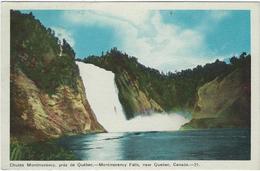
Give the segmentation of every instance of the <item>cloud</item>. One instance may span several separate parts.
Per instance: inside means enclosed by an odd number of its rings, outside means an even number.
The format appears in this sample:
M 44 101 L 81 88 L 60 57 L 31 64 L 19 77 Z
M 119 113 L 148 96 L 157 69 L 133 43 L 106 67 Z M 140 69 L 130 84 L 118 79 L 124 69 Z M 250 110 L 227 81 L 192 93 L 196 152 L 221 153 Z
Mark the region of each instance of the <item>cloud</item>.
M 159 12 L 160 11 L 144 10 L 115 10 L 97 11 L 89 10 L 87 11 L 68 11 L 64 12 L 64 18 L 74 24 L 86 25 L 87 26 L 92 25 L 102 27 L 109 27 L 114 29 L 118 39 L 121 44 L 117 46 L 120 50 L 138 58 L 140 62 L 151 67 L 167 72 L 170 71 L 180 70 L 193 67 L 213 61 L 206 52 L 208 51 L 206 45 L 203 31 L 198 29 L 191 29 L 183 28 L 177 25 L 164 23 Z M 229 13 L 213 12 L 208 16 L 213 20 L 218 21 L 227 16 Z
M 230 11 L 220 10 L 210 10 L 212 11 L 207 11 L 203 18 L 201 19 L 201 23 L 197 25 L 195 29 L 202 33 L 206 34 L 207 33 L 213 32 L 214 30 L 213 28 L 217 26 L 220 22 L 229 17 L 231 13 Z
M 57 36 L 62 43 L 63 38 L 64 39 L 73 47 L 75 46 L 75 41 L 72 34 L 68 31 L 65 29 L 61 27 L 51 27 L 51 29 L 55 31 L 55 36 Z
M 218 21 L 223 20 L 221 19 L 227 18 L 230 14 L 230 12 L 229 11 L 225 11 L 221 10 L 220 11 L 218 10 L 214 10 L 209 12 L 209 17 L 215 21 L 215 22 Z

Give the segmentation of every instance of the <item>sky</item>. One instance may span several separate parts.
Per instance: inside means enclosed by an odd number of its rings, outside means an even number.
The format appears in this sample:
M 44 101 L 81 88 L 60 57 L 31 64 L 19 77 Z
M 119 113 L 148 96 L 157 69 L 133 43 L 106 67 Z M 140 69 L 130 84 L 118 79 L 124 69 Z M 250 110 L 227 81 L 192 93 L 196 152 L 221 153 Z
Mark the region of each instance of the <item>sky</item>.
M 250 53 L 250 10 L 137 10 L 128 11 L 124 10 L 113 11 L 108 9 L 104 11 L 98 10 L 86 10 L 82 11 L 76 10 L 32 10 L 33 15 L 42 22 L 44 26 L 48 27 L 54 30 L 57 37 L 66 39 L 74 49 L 77 58 L 83 58 L 92 55 L 100 55 L 114 47 L 131 56 L 137 57 L 139 62 L 147 66 L 155 68 L 165 72 L 172 71 L 179 71 L 184 69 L 196 67 L 198 65 L 203 65 L 209 62 L 213 62 L 217 59 L 228 61 L 226 60 L 234 55 L 238 56 L 242 52 Z M 32 11 L 27 10 L 22 12 L 27 13 Z

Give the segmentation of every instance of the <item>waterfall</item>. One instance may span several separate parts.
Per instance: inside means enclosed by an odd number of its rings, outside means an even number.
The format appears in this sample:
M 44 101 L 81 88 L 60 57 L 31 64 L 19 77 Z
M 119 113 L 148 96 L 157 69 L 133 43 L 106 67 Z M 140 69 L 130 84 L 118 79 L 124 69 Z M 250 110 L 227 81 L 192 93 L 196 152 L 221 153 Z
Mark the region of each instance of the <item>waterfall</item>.
M 94 112 L 99 123 L 109 132 L 119 132 L 142 131 L 166 131 L 177 130 L 185 123 L 189 121 L 180 115 L 175 114 L 159 113 L 155 113 L 148 116 L 138 116 L 130 120 L 126 119 L 124 112 L 118 97 L 118 92 L 117 87 L 115 83 L 115 77 L 114 73 L 101 68 L 91 64 L 87 64 L 80 62 L 76 62 L 79 67 L 81 77 L 83 81 L 85 88 L 86 95 L 91 107 Z

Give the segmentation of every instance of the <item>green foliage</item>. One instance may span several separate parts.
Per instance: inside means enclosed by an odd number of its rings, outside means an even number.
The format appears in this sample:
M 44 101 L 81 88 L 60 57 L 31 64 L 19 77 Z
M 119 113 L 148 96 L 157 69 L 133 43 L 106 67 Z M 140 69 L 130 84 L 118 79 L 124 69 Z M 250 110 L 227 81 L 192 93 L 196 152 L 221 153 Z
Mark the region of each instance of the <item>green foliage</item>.
M 18 11 L 11 11 L 11 68 L 13 72 L 18 68 L 22 69 L 22 70 L 30 79 L 34 81 L 37 87 L 50 94 L 54 93 L 56 88 L 61 85 L 67 85 L 73 88 L 77 91 L 76 87 L 76 81 L 79 76 L 78 68 L 74 61 L 75 55 L 74 51 L 68 43 L 64 39 L 62 46 L 60 43 L 54 32 L 50 28 L 46 29 L 32 14 L 23 14 Z M 62 47 L 62 55 L 60 55 L 61 49 Z
M 244 77 L 250 81 L 250 62 L 251 56 L 244 53 L 238 58 L 236 57 L 231 58 L 231 62 L 230 64 L 217 60 L 213 63 L 207 64 L 203 66 L 198 65 L 198 66 L 192 69 L 183 70 L 179 72 L 175 72 L 161 73 L 157 70 L 143 65 L 138 62 L 137 58 L 128 56 L 128 55 L 119 51 L 115 47 L 101 57 L 97 56 L 90 56 L 81 60 L 86 63 L 90 63 L 115 73 L 116 77 L 115 77 L 119 92 L 119 98 L 127 115 L 132 117 L 134 112 L 131 108 L 129 97 L 124 95 L 125 87 L 120 82 L 122 81 L 121 76 L 123 72 L 127 72 L 130 77 L 130 82 L 135 81 L 137 82 L 141 90 L 146 93 L 146 96 L 156 101 L 165 111 L 180 110 L 185 111 L 188 109 L 192 110 L 197 98 L 197 92 L 200 87 L 207 82 L 211 81 L 217 77 L 221 79 L 222 78 L 233 71 L 237 68 L 242 66 L 248 68 L 247 72 Z
M 243 81 L 248 83 L 251 84 L 251 56 L 250 54 L 246 54 L 244 51 L 239 57 L 240 58 L 235 57 L 235 56 L 230 59 L 230 63 L 231 63 L 232 70 L 234 70 L 238 68 L 240 68 L 244 70 L 242 77 Z M 249 87 L 251 87 L 250 84 Z
M 72 57 L 73 57 L 74 60 L 75 56 L 75 53 L 71 46 L 69 44 L 65 39 L 63 39 L 63 43 L 62 47 L 63 49 L 63 53 L 67 54 Z
M 17 142 L 12 142 L 10 145 L 10 160 L 76 160 L 75 156 L 71 151 L 67 150 L 62 147 L 58 146 L 54 141 L 42 142 L 36 142 L 29 144 L 28 144 L 23 143 L 15 141 Z

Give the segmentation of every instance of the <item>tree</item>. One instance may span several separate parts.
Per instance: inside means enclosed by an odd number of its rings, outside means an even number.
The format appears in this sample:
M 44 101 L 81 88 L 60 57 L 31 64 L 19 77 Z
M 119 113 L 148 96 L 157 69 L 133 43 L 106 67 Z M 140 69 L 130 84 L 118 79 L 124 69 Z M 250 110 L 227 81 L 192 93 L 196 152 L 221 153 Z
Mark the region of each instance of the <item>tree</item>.
M 63 42 L 62 49 L 63 47 L 63 52 L 67 54 L 73 58 L 75 58 L 75 52 L 74 51 L 68 42 L 64 39 L 63 38 Z
M 238 57 L 237 59 L 234 55 L 231 59 L 230 57 L 230 62 L 232 65 L 236 65 L 238 61 Z

